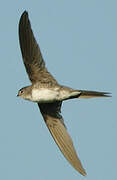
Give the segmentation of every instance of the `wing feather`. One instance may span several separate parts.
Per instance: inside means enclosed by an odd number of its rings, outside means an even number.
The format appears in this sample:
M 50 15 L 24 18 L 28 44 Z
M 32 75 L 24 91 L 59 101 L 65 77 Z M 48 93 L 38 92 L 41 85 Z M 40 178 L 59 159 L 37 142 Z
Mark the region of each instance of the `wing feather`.
M 67 131 L 66 127 L 65 127 L 63 119 L 59 112 L 59 111 L 61 104 L 56 102 L 57 103 L 47 104 L 43 104 L 39 105 L 40 109 L 41 112 L 47 126 L 56 143 L 61 151 L 65 157 L 76 170 L 80 173 L 85 176 L 86 174 L 86 173 L 82 165 L 80 160 L 77 155 L 71 138 Z M 53 106 L 54 108 L 54 109 L 52 108 Z
M 39 81 L 48 83 L 49 82 L 57 83 L 57 82 L 52 75 L 48 72 L 46 66 L 45 68 L 45 63 L 42 56 L 39 46 L 37 43 L 32 30 L 31 27 L 30 21 L 28 15 L 28 14 L 25 10 L 21 17 L 19 23 L 19 38 L 20 46 L 22 54 L 24 64 L 30 80 L 31 80 L 32 83 L 39 82 Z

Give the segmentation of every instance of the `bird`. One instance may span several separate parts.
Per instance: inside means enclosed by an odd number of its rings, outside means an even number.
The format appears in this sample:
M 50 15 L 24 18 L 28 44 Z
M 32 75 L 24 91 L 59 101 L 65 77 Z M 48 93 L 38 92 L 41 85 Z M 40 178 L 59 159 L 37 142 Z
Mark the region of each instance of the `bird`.
M 25 66 L 26 70 L 26 71 L 31 82 L 31 85 L 21 88 L 18 92 L 17 96 L 18 96 L 26 100 L 28 100 L 37 103 L 43 118 L 54 140 L 63 154 L 64 156 L 69 162 L 81 175 L 86 176 L 86 172 L 77 154 L 72 140 L 69 134 L 65 125 L 64 120 L 61 114 L 61 110 L 62 102 L 68 100 L 76 98 L 76 99 L 81 98 L 85 98 L 106 97 L 110 97 L 110 93 L 104 92 L 91 91 L 83 90 L 72 89 L 72 88 L 62 85 L 60 85 L 50 72 L 48 72 L 47 68 L 38 44 L 34 36 L 29 18 L 28 12 L 25 10 L 22 14 L 19 21 L 19 42 L 22 55 L 23 62 Z

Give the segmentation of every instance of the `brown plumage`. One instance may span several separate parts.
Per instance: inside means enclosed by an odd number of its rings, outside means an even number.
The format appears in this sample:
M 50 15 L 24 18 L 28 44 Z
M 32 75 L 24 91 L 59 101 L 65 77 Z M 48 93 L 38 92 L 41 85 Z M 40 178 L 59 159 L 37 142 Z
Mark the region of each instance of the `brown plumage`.
M 32 101 L 37 102 L 41 113 L 48 128 L 56 143 L 65 157 L 76 170 L 80 173 L 85 176 L 87 174 L 86 173 L 76 152 L 71 138 L 66 129 L 63 118 L 61 114 L 61 109 L 62 101 L 74 98 L 81 98 L 104 97 L 109 97 L 109 93 L 93 91 L 79 90 L 75 90 L 71 88 L 65 86 L 61 86 L 55 79 L 48 71 L 45 65 L 39 46 L 36 41 L 32 31 L 31 26 L 29 19 L 28 14 L 25 10 L 20 19 L 19 26 L 19 40 L 24 64 L 30 80 L 31 80 L 32 84 L 33 85 L 29 86 L 23 88 L 19 90 L 18 95 L 19 96 L 25 99 Z
M 29 78 L 31 81 L 33 83 L 40 82 L 38 81 L 46 83 L 51 82 L 55 84 L 57 84 L 57 82 L 52 75 L 48 72 L 46 66 L 45 68 L 45 63 L 42 56 L 39 46 L 36 41 L 32 31 L 30 22 L 28 17 L 28 13 L 25 11 L 22 15 L 20 19 L 19 26 L 19 36 L 20 46 L 22 54 L 24 64 L 26 68 L 26 70 L 28 74 Z

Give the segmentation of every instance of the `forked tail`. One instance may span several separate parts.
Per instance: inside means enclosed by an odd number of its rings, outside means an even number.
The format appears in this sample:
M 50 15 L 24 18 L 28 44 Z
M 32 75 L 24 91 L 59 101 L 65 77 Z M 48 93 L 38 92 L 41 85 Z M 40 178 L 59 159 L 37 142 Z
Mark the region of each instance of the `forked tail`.
M 81 94 L 80 93 L 79 98 L 89 98 L 102 97 L 111 97 L 110 93 L 106 92 L 100 92 L 94 91 L 80 90 Z

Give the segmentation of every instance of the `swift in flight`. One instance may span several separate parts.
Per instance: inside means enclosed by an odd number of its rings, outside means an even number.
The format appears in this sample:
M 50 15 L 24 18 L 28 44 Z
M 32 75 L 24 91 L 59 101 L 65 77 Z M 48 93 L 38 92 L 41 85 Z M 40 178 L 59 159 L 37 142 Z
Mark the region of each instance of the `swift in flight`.
M 32 85 L 20 89 L 17 96 L 19 96 L 24 99 L 35 102 L 37 103 L 41 113 L 48 128 L 56 143 L 65 157 L 74 168 L 85 177 L 86 173 L 76 152 L 71 138 L 65 126 L 63 118 L 61 114 L 61 108 L 62 102 L 69 99 L 78 98 L 82 98 L 105 97 L 109 97 L 109 93 L 93 91 L 81 90 L 76 90 L 59 84 L 53 76 L 49 73 L 47 69 L 38 44 L 37 43 L 33 33 L 28 15 L 28 14 L 25 10 L 20 19 L 19 26 L 19 39 L 22 56 L 24 64 L 30 80 L 32 83 Z

